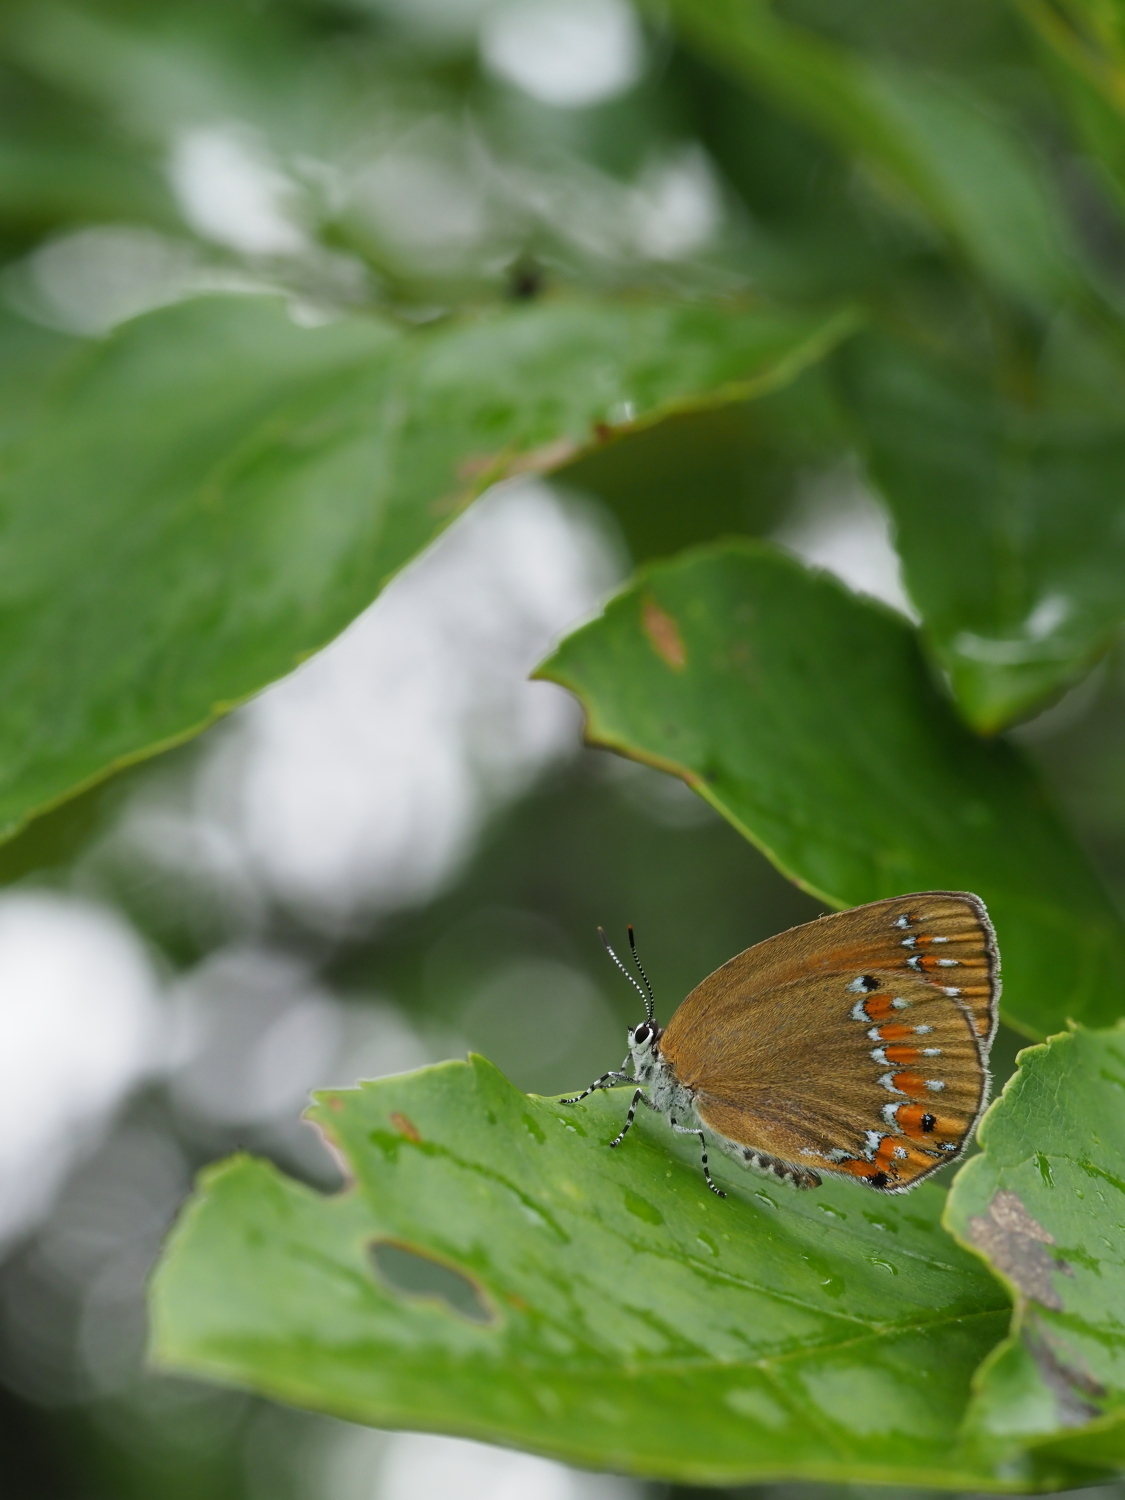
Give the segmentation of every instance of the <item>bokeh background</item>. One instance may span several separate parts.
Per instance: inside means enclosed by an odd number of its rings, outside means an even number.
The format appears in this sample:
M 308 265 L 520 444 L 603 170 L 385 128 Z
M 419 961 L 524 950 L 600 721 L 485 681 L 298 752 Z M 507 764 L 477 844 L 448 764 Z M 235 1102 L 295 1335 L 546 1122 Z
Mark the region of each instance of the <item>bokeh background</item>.
M 528 1091 L 576 1089 L 619 1060 L 636 998 L 606 961 L 595 932 L 633 923 L 665 1017 L 699 979 L 738 950 L 819 910 L 676 780 L 582 746 L 579 711 L 559 688 L 527 677 L 559 635 L 595 610 L 640 556 L 692 540 L 694 507 L 777 542 L 909 615 L 887 521 L 844 446 L 820 377 L 807 377 L 781 399 L 668 425 L 629 453 L 579 465 L 554 484 L 514 481 L 489 493 L 329 648 L 192 744 L 118 777 L 34 826 L 0 854 L 0 1493 L 9 1500 L 630 1500 L 666 1490 L 444 1438 L 374 1432 L 145 1370 L 144 1289 L 158 1247 L 200 1164 L 243 1146 L 330 1192 L 336 1167 L 300 1116 L 310 1088 L 351 1083 L 479 1049 Z M 901 228 L 891 234 L 863 183 L 846 183 L 817 146 L 678 49 L 657 15 L 643 22 L 624 0 L 148 0 L 0 5 L 0 295 L 10 312 L 94 339 L 131 315 L 204 289 L 281 289 L 304 322 L 370 308 L 420 323 L 459 305 L 569 285 L 696 294 L 730 289 L 821 295 L 918 251 Z M 1125 899 L 1125 666 L 1112 656 L 1078 690 L 1015 734 L 1045 773 L 1119 902 Z M 893 45 L 968 59 L 1018 92 L 1020 50 L 998 8 L 934 6 L 869 6 Z M 1001 1037 L 997 1073 L 1009 1071 L 1019 1039 Z

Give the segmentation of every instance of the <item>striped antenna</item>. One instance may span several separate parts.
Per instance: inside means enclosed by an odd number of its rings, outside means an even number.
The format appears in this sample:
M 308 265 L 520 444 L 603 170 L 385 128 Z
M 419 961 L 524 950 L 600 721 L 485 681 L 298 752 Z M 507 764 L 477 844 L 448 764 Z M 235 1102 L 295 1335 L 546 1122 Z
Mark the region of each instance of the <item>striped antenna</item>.
M 639 958 L 637 950 L 633 928 L 631 924 L 627 928 L 632 956 L 641 975 L 649 997 L 648 1012 L 650 1021 L 654 1017 L 655 998 L 654 993 L 646 972 Z
M 637 991 L 640 996 L 645 1007 L 647 1019 L 651 1022 L 654 1018 L 654 1007 L 651 1000 L 622 962 L 610 944 L 603 928 L 599 926 L 597 930 L 605 948 L 612 961 Z

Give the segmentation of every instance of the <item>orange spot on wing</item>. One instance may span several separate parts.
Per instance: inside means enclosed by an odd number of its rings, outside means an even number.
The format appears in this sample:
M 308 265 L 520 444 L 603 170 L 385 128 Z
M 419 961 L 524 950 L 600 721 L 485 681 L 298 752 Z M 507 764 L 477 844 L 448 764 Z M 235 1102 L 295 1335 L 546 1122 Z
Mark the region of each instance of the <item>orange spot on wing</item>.
M 895 1115 L 896 1122 L 905 1135 L 922 1143 L 931 1145 L 947 1140 L 959 1141 L 963 1132 L 963 1126 L 955 1119 L 948 1116 L 935 1114 L 932 1109 L 923 1104 L 913 1104 L 900 1106 Z
M 868 1160 L 851 1158 L 835 1164 L 833 1170 L 864 1179 L 871 1178 L 883 1169 Z
M 919 1055 L 919 1049 L 914 1046 L 899 1046 L 888 1046 L 883 1049 L 886 1059 L 893 1063 L 911 1063 L 916 1061 Z
M 871 1158 L 853 1158 L 837 1163 L 834 1169 L 856 1177 L 878 1187 L 897 1185 L 910 1180 L 934 1166 L 934 1158 L 905 1144 L 900 1136 L 886 1135 L 881 1138 Z
M 880 1022 L 893 1013 L 892 996 L 886 993 L 876 993 L 867 996 L 864 1002 L 864 1009 L 870 1020 Z
M 880 1035 L 879 1040 L 886 1042 L 894 1042 L 910 1037 L 913 1033 L 913 1028 L 907 1024 L 899 1023 L 892 1023 L 880 1026 Z M 887 1056 L 891 1055 L 888 1050 Z
M 642 627 L 651 645 L 661 659 L 674 670 L 681 671 L 686 663 L 686 650 L 676 620 L 659 606 L 649 595 L 645 597 L 642 609 Z
M 925 1097 L 929 1094 L 925 1080 L 920 1076 L 911 1072 L 903 1071 L 893 1074 L 892 1081 L 895 1088 L 902 1093 L 910 1097 L 920 1098 Z

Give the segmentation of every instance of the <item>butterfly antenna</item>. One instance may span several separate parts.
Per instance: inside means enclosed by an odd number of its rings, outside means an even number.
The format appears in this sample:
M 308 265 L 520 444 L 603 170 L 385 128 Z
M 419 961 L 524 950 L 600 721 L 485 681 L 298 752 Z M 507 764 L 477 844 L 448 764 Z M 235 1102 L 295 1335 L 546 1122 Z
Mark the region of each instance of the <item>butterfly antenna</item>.
M 638 955 L 633 928 L 630 923 L 627 930 L 633 959 L 641 975 L 649 998 L 647 1003 L 648 1017 L 651 1021 L 654 1017 L 655 1003 L 655 998 L 650 981 Z
M 637 991 L 640 996 L 645 1007 L 647 1018 L 651 1021 L 654 1017 L 654 1007 L 649 997 L 634 977 L 622 962 L 610 944 L 603 928 L 599 926 L 597 930 L 605 948 L 611 959 L 616 966 Z

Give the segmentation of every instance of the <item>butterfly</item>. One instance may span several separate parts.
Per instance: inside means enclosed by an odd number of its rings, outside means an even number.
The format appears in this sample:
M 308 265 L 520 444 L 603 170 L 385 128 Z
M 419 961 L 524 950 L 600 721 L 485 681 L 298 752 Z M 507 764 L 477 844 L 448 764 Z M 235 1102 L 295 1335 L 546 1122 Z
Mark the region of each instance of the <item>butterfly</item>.
M 938 891 L 896 897 L 829 915 L 761 942 L 728 961 L 690 992 L 663 1029 L 656 1023 L 654 997 L 629 927 L 630 947 L 645 988 L 638 984 L 598 929 L 610 956 L 642 996 L 647 1018 L 628 1031 L 629 1056 L 565 1105 L 625 1082 L 637 1085 L 623 1128 L 610 1146 L 620 1146 L 641 1102 L 667 1117 L 673 1131 L 698 1137 L 707 1186 L 723 1198 L 708 1169 L 707 1138 L 741 1164 L 803 1188 L 818 1188 L 825 1172 L 889 1194 L 905 1192 L 963 1154 L 989 1098 L 988 1056 L 997 1023 L 1000 954 L 984 903 L 974 894 Z

